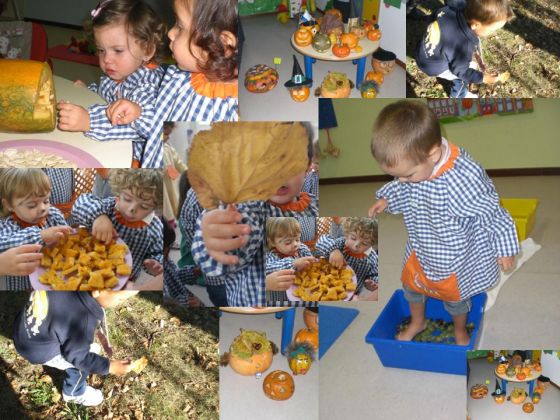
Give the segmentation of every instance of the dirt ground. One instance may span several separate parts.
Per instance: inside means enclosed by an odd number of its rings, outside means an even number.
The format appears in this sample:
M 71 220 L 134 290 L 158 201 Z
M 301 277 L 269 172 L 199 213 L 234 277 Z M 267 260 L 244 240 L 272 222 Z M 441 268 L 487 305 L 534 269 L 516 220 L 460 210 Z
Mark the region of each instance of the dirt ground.
M 477 94 L 481 97 L 560 97 L 560 2 L 544 0 L 511 0 L 516 18 L 490 37 L 482 40 L 483 57 L 488 69 L 500 72 L 508 71 L 512 74 L 508 82 L 491 85 L 480 85 Z M 447 97 L 445 82 L 426 75 L 417 68 L 414 58 L 417 45 L 428 25 L 427 21 L 407 17 L 407 97 Z M 421 0 L 420 12 L 429 14 L 443 6 L 443 0 Z
M 53 368 L 32 365 L 16 353 L 11 339 L 13 319 L 28 299 L 29 293 L 3 292 L 0 296 L 0 418 L 35 419 L 41 418 L 58 419 L 219 419 L 218 380 L 218 320 L 217 311 L 208 308 L 184 309 L 179 307 L 163 305 L 161 293 L 143 293 L 129 300 L 118 308 L 106 310 L 114 359 L 135 359 L 145 355 L 149 360 L 149 365 L 139 374 L 131 374 L 121 377 L 92 375 L 88 380 L 89 385 L 102 390 L 105 400 L 100 406 L 93 408 L 64 403 L 60 395 L 64 373 Z

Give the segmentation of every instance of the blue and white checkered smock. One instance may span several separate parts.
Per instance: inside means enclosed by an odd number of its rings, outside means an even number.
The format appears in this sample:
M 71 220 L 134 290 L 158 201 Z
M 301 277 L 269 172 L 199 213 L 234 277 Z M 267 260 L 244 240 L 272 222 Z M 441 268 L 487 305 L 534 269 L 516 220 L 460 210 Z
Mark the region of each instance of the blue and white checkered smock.
M 115 214 L 115 205 L 116 201 L 115 197 L 111 197 L 103 199 L 97 197 L 91 194 L 83 194 L 78 197 L 72 209 L 72 216 L 76 222 L 84 226 L 90 231 L 96 218 L 104 214 L 109 217 L 118 235 L 128 246 L 132 255 L 133 261 L 133 267 L 130 279 L 134 280 L 137 276 L 142 268 L 145 259 L 154 259 L 163 264 L 163 226 L 161 220 L 157 217 L 153 217 L 151 223 L 144 227 L 138 228 L 134 228 L 125 226 L 118 221 Z
M 519 251 L 519 245 L 514 223 L 510 215 L 500 206 L 498 194 L 493 184 L 482 167 L 472 159 L 465 150 L 450 144 L 450 147 L 458 149 L 457 156 L 448 162 L 447 167 L 440 175 L 420 183 L 402 183 L 397 180 L 391 182 L 382 187 L 377 193 L 377 198 L 385 198 L 388 202 L 387 211 L 391 213 L 402 213 L 409 236 L 405 253 L 405 264 L 413 250 L 427 278 L 435 282 L 443 280 L 455 273 L 457 279 L 460 298 L 463 300 L 487 290 L 498 282 L 500 272 L 497 262 L 497 257 L 515 256 Z
M 11 216 L 6 217 L 0 221 L 0 253 L 12 248 L 27 244 L 45 244 L 41 238 L 41 230 L 55 226 L 62 226 L 67 225 L 62 213 L 55 207 L 51 206 L 43 227 L 35 226 L 24 228 Z M 28 276 L 5 276 L 7 288 L 7 290 L 13 291 L 30 290 L 31 286 Z
M 74 171 L 70 168 L 41 168 L 49 178 L 51 185 L 50 204 L 56 204 L 69 203 L 72 199 L 74 192 Z
M 293 217 L 298 213 L 310 216 L 316 217 L 318 213 L 317 200 L 311 195 L 311 200 L 308 206 L 300 212 L 289 210 L 282 210 L 267 202 L 259 201 L 252 201 L 236 204 L 236 208 L 242 215 L 241 223 L 249 225 L 251 230 L 247 244 L 241 248 L 230 252 L 231 255 L 235 255 L 240 259 L 237 265 L 225 265 L 215 261 L 207 252 L 203 241 L 200 225 L 203 214 L 198 219 L 192 250 L 194 260 L 204 273 L 209 276 L 220 276 L 225 278 L 228 306 L 266 306 L 265 281 L 264 242 L 266 234 L 266 217 Z
M 317 218 L 313 217 L 309 217 L 301 215 L 296 215 L 295 217 L 298 221 L 300 225 L 301 231 L 300 240 L 305 243 L 312 242 L 316 241 L 316 224 Z
M 174 299 L 182 305 L 188 305 L 188 299 L 195 296 L 187 289 L 186 284 L 196 284 L 196 277 L 193 272 L 194 266 L 187 266 L 180 268 L 178 268 L 174 261 L 168 259 L 164 263 L 164 283 L 163 290 L 164 296 Z
M 163 148 L 162 143 L 163 121 L 195 121 L 205 124 L 217 121 L 238 121 L 238 99 L 233 97 L 221 98 L 211 98 L 198 94 L 191 85 L 191 73 L 180 70 L 177 66 L 172 65 L 167 67 L 165 74 L 158 93 L 154 124 L 148 137 L 142 162 L 142 167 L 152 167 L 159 168 L 163 166 Z
M 196 222 L 203 210 L 202 206 L 199 203 L 195 192 L 192 188 L 188 190 L 182 206 L 178 221 L 186 245 L 189 249 L 191 248 L 196 228 Z M 223 277 L 217 277 L 205 276 L 206 285 L 215 286 L 223 285 L 225 281 Z
M 352 268 L 356 274 L 357 282 L 356 294 L 360 293 L 366 279 L 370 279 L 378 283 L 378 259 L 377 254 L 372 248 L 369 253 L 361 257 L 355 256 L 348 252 L 345 246 L 345 237 L 333 239 L 328 235 L 322 235 L 317 242 L 316 250 L 316 254 L 328 260 L 331 252 L 337 249 L 341 251 L 348 266 Z
M 153 69 L 142 66 L 120 83 L 113 80 L 107 76 L 102 76 L 99 85 L 93 83 L 87 87 L 102 97 L 108 103 L 92 105 L 88 109 L 90 120 L 90 131 L 86 132 L 86 136 L 98 141 L 115 140 L 133 140 L 133 155 L 135 160 L 142 161 L 144 142 L 154 123 L 157 93 L 165 71 L 159 66 Z M 140 117 L 128 125 L 112 125 L 106 114 L 107 106 L 120 99 L 126 99 L 139 105 L 143 109 Z
M 307 173 L 301 190 L 302 192 L 306 192 L 313 195 L 319 200 L 319 176 L 317 172 L 313 170 Z
M 295 256 L 283 257 L 273 250 L 267 252 L 265 262 L 265 271 L 266 275 L 276 271 L 292 269 L 290 270 L 296 270 L 294 263 L 295 259 L 309 256 L 313 256 L 308 247 L 304 244 L 300 244 L 300 245 Z M 271 306 L 275 307 L 282 306 L 290 306 L 294 307 L 305 306 L 317 306 L 317 302 L 289 301 L 286 291 L 266 291 L 267 306 Z

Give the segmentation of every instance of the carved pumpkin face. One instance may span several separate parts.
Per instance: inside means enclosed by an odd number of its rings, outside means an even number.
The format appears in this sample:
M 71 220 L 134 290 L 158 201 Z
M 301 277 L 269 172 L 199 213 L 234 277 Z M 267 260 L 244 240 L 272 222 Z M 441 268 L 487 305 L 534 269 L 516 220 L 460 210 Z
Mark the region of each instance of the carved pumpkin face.
M 267 375 L 263 383 L 263 390 L 266 396 L 274 400 L 287 400 L 293 395 L 295 388 L 293 379 L 289 373 L 280 370 L 276 370 Z
M 394 60 L 384 61 L 379 60 L 375 58 L 372 58 L 372 66 L 374 70 L 375 71 L 384 74 L 388 74 L 392 72 L 394 70 L 395 66 L 395 62 Z
M 289 359 L 289 366 L 295 376 L 296 375 L 300 374 L 304 375 L 308 372 L 312 362 L 310 356 L 306 354 L 301 353 Z
M 307 100 L 310 94 L 310 90 L 309 86 L 299 86 L 297 87 L 289 88 L 291 98 L 295 101 L 298 102 L 303 102 Z
M 488 389 L 485 385 L 479 384 L 475 384 L 477 385 L 472 386 L 470 390 L 470 396 L 474 399 L 480 399 L 485 397 L 488 393 Z
M 505 392 L 504 394 L 499 395 L 495 395 L 494 397 L 494 401 L 499 404 L 503 404 L 505 402 L 506 398 Z
M 304 321 L 305 325 L 310 329 L 314 330 L 318 332 L 319 328 L 319 318 L 318 313 L 312 311 L 306 308 L 303 313 Z
M 297 30 L 294 35 L 294 41 L 298 46 L 302 47 L 310 45 L 312 43 L 313 37 L 312 32 L 307 29 L 305 27 Z
M 532 403 L 524 403 L 522 407 L 523 411 L 527 413 L 532 413 L 534 411 L 534 407 Z
M 342 43 L 347 45 L 351 49 L 355 48 L 358 44 L 359 39 L 358 36 L 353 33 L 343 33 L 340 38 L 341 42 Z
M 348 45 L 338 43 L 340 44 L 335 44 L 332 49 L 333 54 L 338 57 L 343 58 L 349 55 L 350 53 L 350 49 Z

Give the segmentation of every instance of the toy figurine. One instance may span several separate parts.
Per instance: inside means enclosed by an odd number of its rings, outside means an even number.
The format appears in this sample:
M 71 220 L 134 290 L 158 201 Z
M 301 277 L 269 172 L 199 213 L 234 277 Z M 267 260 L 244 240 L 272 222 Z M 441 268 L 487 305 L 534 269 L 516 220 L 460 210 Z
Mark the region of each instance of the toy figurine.
M 288 359 L 289 366 L 295 376 L 296 375 L 300 374 L 304 375 L 308 372 L 314 359 L 315 351 L 313 345 L 307 342 L 293 342 L 287 347 L 286 352 Z
M 303 73 L 295 55 L 293 55 L 293 65 L 292 78 L 283 85 L 290 91 L 290 95 L 293 100 L 297 102 L 303 102 L 307 100 L 311 91 L 309 86 L 313 83 L 311 79 L 307 79 Z
M 372 54 L 372 66 L 375 72 L 378 72 L 386 75 L 390 73 L 394 70 L 395 64 L 396 56 L 393 52 L 387 51 L 379 48 Z

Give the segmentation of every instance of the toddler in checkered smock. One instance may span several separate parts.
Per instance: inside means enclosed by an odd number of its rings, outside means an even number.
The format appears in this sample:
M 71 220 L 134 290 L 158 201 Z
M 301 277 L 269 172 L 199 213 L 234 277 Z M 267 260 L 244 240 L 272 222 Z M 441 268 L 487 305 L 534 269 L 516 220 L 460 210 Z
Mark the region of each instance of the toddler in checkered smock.
M 0 238 L 0 253 L 12 248 L 27 244 L 53 245 L 66 234 L 70 233 L 72 229 L 68 226 L 62 214 L 57 208 L 50 205 L 50 198 L 52 187 L 48 176 L 40 169 L 24 169 L 11 168 L 0 170 L 0 197 L 1 201 Z M 6 290 L 16 291 L 32 289 L 28 276 L 5 276 Z
M 73 207 L 72 216 L 76 222 L 86 227 L 97 240 L 109 243 L 115 234 L 125 242 L 129 248 L 133 259 L 133 266 L 130 280 L 134 281 L 143 267 L 154 276 L 163 273 L 163 240 L 162 223 L 155 213 L 156 209 L 161 208 L 163 200 L 162 183 L 162 171 L 154 169 L 112 169 L 109 175 L 112 191 L 116 196 L 102 199 L 90 194 L 82 194 L 76 201 Z
M 409 327 L 399 335 L 399 339 L 408 341 L 425 328 L 426 322 L 424 314 L 425 297 L 429 296 L 443 301 L 454 322 L 455 336 L 457 345 L 468 345 L 470 338 L 465 328 L 467 315 L 471 307 L 470 298 L 489 289 L 499 281 L 500 269 L 507 271 L 513 267 L 515 255 L 520 251 L 514 223 L 511 217 L 500 205 L 496 189 L 484 170 L 466 151 L 442 138 L 438 119 L 426 104 L 414 101 L 400 101 L 383 108 L 373 127 L 372 152 L 382 170 L 397 178 L 377 191 L 378 201 L 369 208 L 370 216 L 384 211 L 403 214 L 408 236 L 402 280 L 406 298 L 409 303 L 412 318 Z
M 336 268 L 340 268 L 346 265 L 350 266 L 355 272 L 357 280 L 356 295 L 356 299 L 360 299 L 377 300 L 378 268 L 378 259 L 377 254 L 374 248 L 377 244 L 378 233 L 377 222 L 374 218 L 350 217 L 345 217 L 342 222 L 342 228 L 344 236 L 334 239 L 329 235 L 324 235 L 320 237 L 317 243 L 315 255 L 328 259 L 331 264 Z M 364 286 L 371 294 L 366 292 L 362 293 Z
M 157 92 L 164 73 L 155 60 L 163 53 L 165 33 L 164 24 L 152 8 L 142 1 L 132 0 L 111 0 L 101 2 L 92 12 L 92 27 L 101 69 L 104 73 L 99 82 L 90 84 L 87 88 L 101 96 L 107 103 L 91 105 L 87 110 L 79 106 L 61 101 L 58 105 L 59 113 L 59 129 L 70 131 L 83 131 L 86 136 L 99 141 L 116 140 L 133 140 L 133 154 L 131 164 L 137 168 L 143 160 L 145 140 L 155 117 Z M 117 109 L 123 99 L 135 104 L 141 110 L 133 116 Z M 86 87 L 85 83 L 78 80 L 74 85 Z

